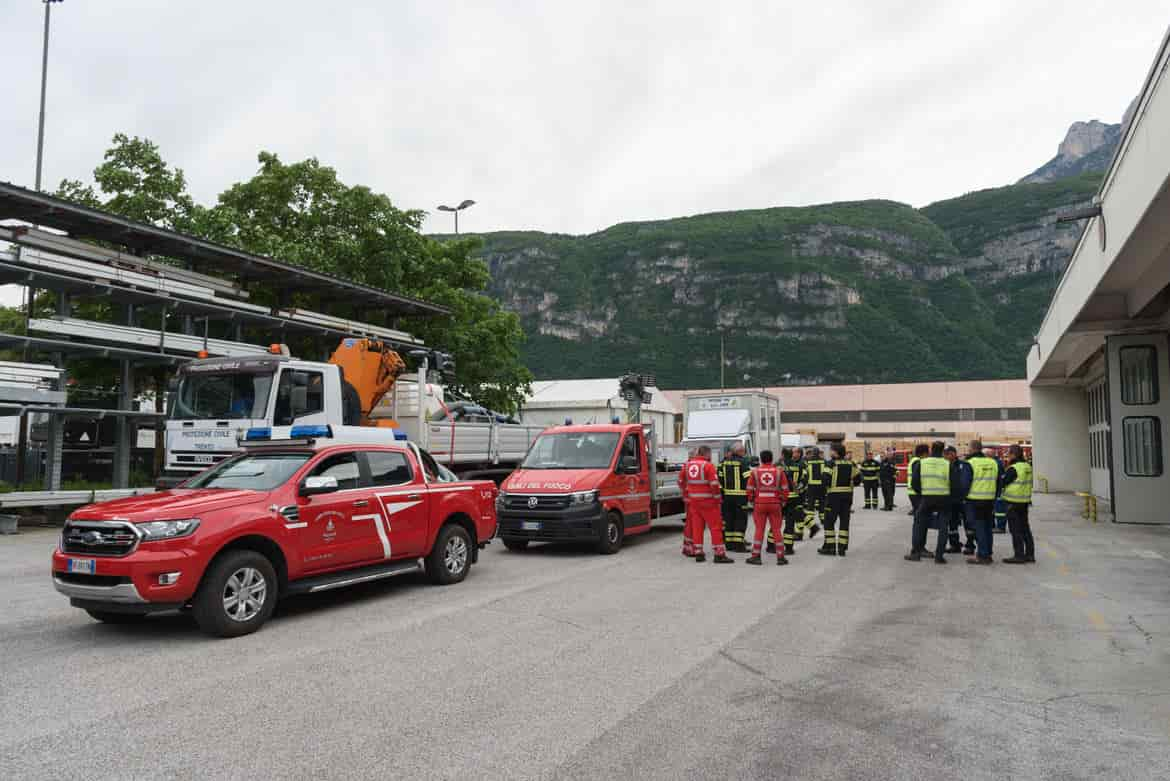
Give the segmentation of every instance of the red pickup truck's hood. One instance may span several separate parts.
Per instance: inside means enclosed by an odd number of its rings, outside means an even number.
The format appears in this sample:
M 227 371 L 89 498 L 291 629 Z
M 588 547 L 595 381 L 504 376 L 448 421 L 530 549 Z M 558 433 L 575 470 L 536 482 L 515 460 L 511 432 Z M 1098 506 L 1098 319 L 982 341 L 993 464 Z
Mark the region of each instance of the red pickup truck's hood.
M 608 469 L 542 469 L 516 470 L 503 484 L 501 489 L 508 492 L 555 493 L 566 493 L 598 488 L 609 473 Z
M 131 521 L 172 520 L 195 517 L 208 512 L 259 501 L 267 494 L 252 490 L 220 489 L 184 489 L 180 488 L 160 492 L 114 500 L 84 507 L 74 512 L 73 517 L 80 519 L 123 519 Z

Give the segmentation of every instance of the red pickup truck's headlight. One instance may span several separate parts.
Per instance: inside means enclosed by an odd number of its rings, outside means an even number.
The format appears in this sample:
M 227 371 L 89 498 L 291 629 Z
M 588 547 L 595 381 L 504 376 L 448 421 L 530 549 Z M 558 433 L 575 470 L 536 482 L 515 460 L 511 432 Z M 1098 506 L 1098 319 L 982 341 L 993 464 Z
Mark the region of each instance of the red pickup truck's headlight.
M 200 523 L 199 519 L 183 519 L 179 520 L 146 522 L 134 524 L 142 535 L 143 541 L 151 541 L 173 539 L 188 536 L 193 533 Z

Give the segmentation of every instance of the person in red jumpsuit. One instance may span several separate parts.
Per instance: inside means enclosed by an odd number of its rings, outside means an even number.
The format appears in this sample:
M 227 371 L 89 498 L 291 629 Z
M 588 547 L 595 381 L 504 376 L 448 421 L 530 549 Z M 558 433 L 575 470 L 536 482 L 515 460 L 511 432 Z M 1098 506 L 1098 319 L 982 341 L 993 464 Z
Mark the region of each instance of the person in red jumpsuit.
M 704 528 L 710 528 L 715 563 L 731 563 L 735 561 L 727 556 L 722 534 L 721 491 L 716 469 L 710 458 L 711 452 L 708 446 L 700 446 L 684 466 L 679 478 L 679 483 L 686 508 L 686 522 L 684 531 L 683 554 L 693 556 L 696 562 L 706 561 L 704 550 Z
M 748 501 L 753 507 L 754 538 L 751 557 L 744 562 L 751 565 L 762 565 L 761 554 L 765 529 L 769 524 L 772 535 L 777 538 L 782 537 L 783 508 L 788 499 L 789 489 L 787 478 L 784 470 L 774 465 L 772 451 L 765 450 L 760 453 L 760 465 L 752 470 L 747 480 L 746 487 Z M 777 565 L 786 565 L 785 545 L 776 545 Z

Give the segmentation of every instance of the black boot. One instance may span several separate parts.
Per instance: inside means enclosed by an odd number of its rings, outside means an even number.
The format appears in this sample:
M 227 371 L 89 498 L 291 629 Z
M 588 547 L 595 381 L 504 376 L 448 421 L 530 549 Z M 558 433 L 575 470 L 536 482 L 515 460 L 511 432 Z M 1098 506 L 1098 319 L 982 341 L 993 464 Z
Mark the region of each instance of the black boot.
M 787 544 L 784 546 L 785 554 L 786 556 L 794 554 L 794 544 Z
M 814 538 L 821 530 L 820 524 L 813 524 L 808 531 L 808 535 L 809 539 Z
M 834 556 L 838 555 L 837 546 L 836 544 L 831 544 L 826 542 L 821 547 L 817 549 L 817 553 L 823 555 Z
M 916 562 L 921 561 L 922 556 L 920 551 L 911 551 L 910 553 L 904 556 L 904 560 Z
M 713 556 L 712 562 L 717 564 L 730 563 L 734 563 L 735 560 L 723 554 L 717 554 Z
M 694 555 L 694 562 L 705 562 L 706 558 L 704 552 L 700 552 Z
M 787 565 L 788 561 L 786 557 L 782 556 L 777 558 L 777 565 L 782 566 Z
M 762 559 L 758 554 L 754 554 L 745 560 L 745 564 L 754 565 L 762 565 Z

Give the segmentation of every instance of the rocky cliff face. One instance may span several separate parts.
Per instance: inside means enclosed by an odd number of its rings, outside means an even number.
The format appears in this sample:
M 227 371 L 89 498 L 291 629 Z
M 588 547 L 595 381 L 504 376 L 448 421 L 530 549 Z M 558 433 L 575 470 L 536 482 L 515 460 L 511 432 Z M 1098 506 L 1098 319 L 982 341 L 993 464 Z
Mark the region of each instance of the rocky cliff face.
M 1047 182 L 1088 172 L 1099 172 L 1106 168 L 1119 142 L 1123 124 L 1106 124 L 1096 120 L 1085 122 L 1075 122 L 1069 129 L 1064 139 L 1059 145 L 1057 155 L 1047 163 L 1018 182 L 1022 184 Z
M 529 339 L 524 356 L 538 378 L 604 376 L 635 370 L 657 373 L 663 387 L 709 386 L 720 381 L 720 338 L 727 356 L 724 379 L 728 385 L 1022 377 L 1027 347 L 1080 233 L 1080 226 L 1055 223 L 1056 214 L 1090 201 L 1101 179 L 1098 173 L 1044 180 L 1063 165 L 1065 171 L 1112 154 L 1120 127 L 1093 122 L 1076 124 L 1053 161 L 1020 184 L 974 193 L 916 210 L 903 204 L 875 201 L 711 214 L 672 220 L 618 225 L 594 235 L 577 237 L 529 232 L 485 234 L 483 256 L 492 272 L 492 293 L 520 315 Z

